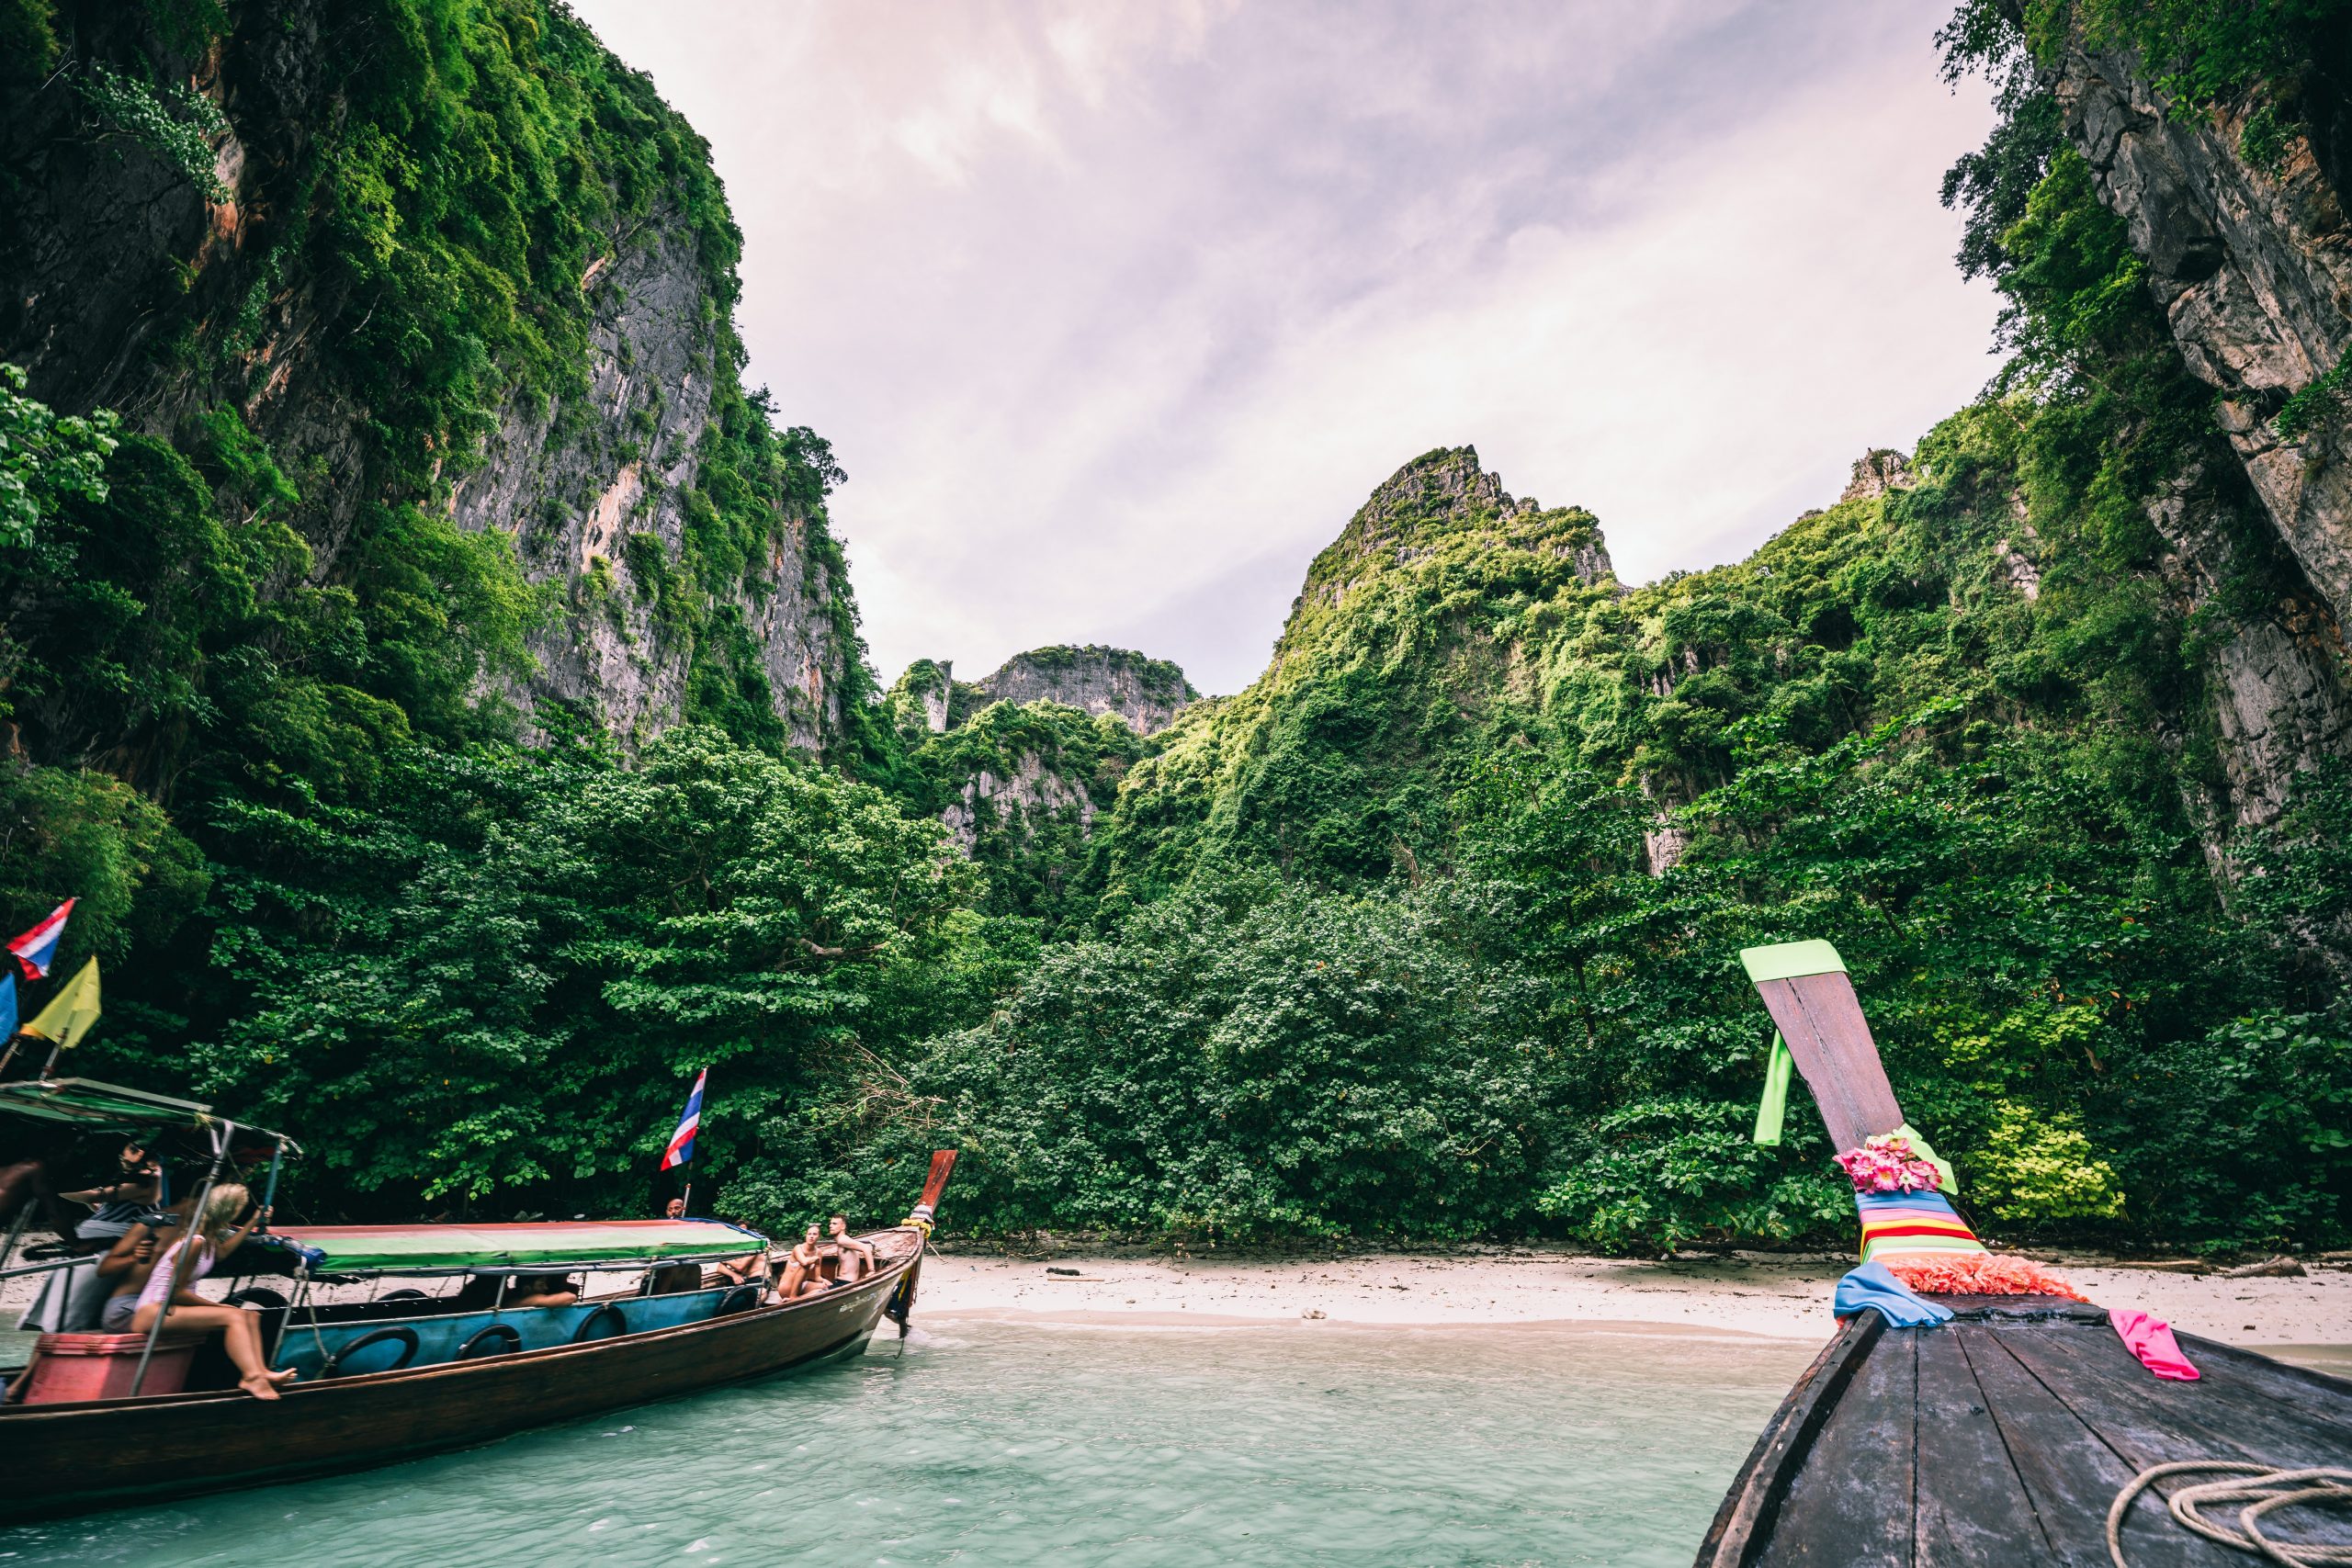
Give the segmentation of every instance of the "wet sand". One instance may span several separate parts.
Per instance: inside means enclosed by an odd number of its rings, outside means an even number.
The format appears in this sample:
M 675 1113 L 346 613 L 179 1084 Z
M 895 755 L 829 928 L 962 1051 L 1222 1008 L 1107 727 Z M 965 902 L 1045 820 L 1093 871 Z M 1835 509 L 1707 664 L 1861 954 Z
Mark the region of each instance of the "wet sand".
M 1830 1292 L 1849 1258 L 1739 1253 L 1720 1260 L 1665 1262 L 1605 1258 L 1543 1249 L 1500 1249 L 1463 1255 L 1374 1254 L 1358 1258 L 1224 1260 L 1208 1257 L 1013 1258 L 967 1255 L 935 1256 L 925 1262 L 920 1312 L 930 1320 L 961 1317 L 1165 1325 L 1204 1321 L 1419 1325 L 1577 1322 L 1732 1332 L 1818 1341 L 1831 1333 Z M 2352 1268 L 2312 1266 L 2305 1277 L 2232 1280 L 2152 1272 L 2078 1258 L 2051 1264 L 2100 1305 L 2141 1308 L 2207 1337 L 2251 1347 L 2352 1346 Z

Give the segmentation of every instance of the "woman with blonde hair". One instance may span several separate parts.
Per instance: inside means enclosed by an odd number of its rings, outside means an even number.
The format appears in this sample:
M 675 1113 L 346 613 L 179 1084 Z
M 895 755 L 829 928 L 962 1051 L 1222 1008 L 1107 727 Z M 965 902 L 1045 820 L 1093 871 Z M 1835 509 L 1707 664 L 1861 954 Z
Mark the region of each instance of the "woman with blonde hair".
M 267 1216 L 267 1210 L 257 1210 L 237 1224 L 251 1201 L 246 1187 L 232 1182 L 215 1185 L 198 1214 L 160 1233 L 155 1264 L 141 1291 L 129 1325 L 133 1332 L 145 1333 L 161 1314 L 167 1328 L 222 1333 L 226 1351 L 241 1373 L 239 1387 L 258 1399 L 278 1399 L 278 1385 L 294 1377 L 294 1371 L 269 1371 L 262 1349 L 257 1314 L 246 1308 L 213 1303 L 195 1293 L 193 1287 L 222 1258 L 234 1251 Z

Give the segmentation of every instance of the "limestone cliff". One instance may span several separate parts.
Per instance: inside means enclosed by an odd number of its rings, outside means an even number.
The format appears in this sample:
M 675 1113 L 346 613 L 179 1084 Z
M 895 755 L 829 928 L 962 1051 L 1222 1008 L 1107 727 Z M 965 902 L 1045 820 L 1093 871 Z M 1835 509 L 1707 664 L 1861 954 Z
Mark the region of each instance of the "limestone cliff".
M 1044 700 L 1098 715 L 1115 714 L 1139 735 L 1148 736 L 1166 728 L 1184 706 L 1200 698 L 1177 665 L 1129 650 L 1091 644 L 1085 647 L 1054 646 L 1019 654 L 975 684 L 979 701 L 1022 704 Z
M 192 423 L 235 415 L 300 495 L 290 519 L 311 554 L 293 588 L 354 587 L 368 608 L 367 563 L 388 509 L 413 505 L 506 540 L 538 599 L 524 663 L 482 671 L 480 691 L 519 698 L 527 731 L 557 706 L 631 743 L 684 717 L 707 717 L 807 750 L 824 749 L 842 733 L 845 688 L 860 677 L 846 581 L 821 509 L 831 460 L 805 432 L 778 432 L 737 381 L 735 234 L 699 138 L 560 6 L 522 5 L 496 29 L 435 15 L 408 23 L 315 0 L 245 0 L 209 20 L 166 26 L 140 7 L 64 6 L 57 58 L 0 96 L 0 160 L 10 172 L 11 222 L 0 243 L 0 357 L 28 368 L 31 393 L 64 412 L 117 407 L 130 429 L 184 447 Z
M 2079 29 L 2045 70 L 2069 139 L 2089 165 L 2101 199 L 2127 222 L 2131 243 L 2189 370 L 2217 391 L 2216 412 L 2276 547 L 2235 528 L 2228 502 L 2187 475 L 2150 512 L 2169 549 L 2164 574 L 2185 608 L 2211 626 L 2212 712 L 2222 782 L 2211 809 L 2224 823 L 2260 824 L 2276 818 L 2298 775 L 2324 757 L 2352 753 L 2352 676 L 2342 627 L 2352 612 L 2352 403 L 2335 389 L 2352 354 L 2352 226 L 2346 220 L 2341 106 L 2331 106 L 2323 71 L 2307 80 L 2301 128 L 2271 159 L 2248 156 L 2249 130 L 2278 109 L 2278 88 L 2260 89 L 2211 111 L 2184 114 L 2152 87 L 2129 51 L 2087 47 Z M 2223 592 L 2256 566 L 2267 589 L 2256 594 Z
M 1130 766 L 1157 749 L 1156 734 L 1199 696 L 1174 664 L 1120 649 L 1053 647 L 1017 656 L 980 682 L 957 682 L 947 661 L 916 660 L 900 677 L 886 701 L 891 720 L 926 784 L 922 805 L 949 827 L 967 853 L 989 870 L 990 907 L 1055 919 L 1076 887 L 1098 817 L 1114 798 Z
M 1148 897 L 1183 879 L 1193 864 L 1262 858 L 1295 874 L 1334 881 L 1421 874 L 1443 861 L 1452 831 L 1448 796 L 1484 752 L 1511 740 L 1520 714 L 1543 706 L 1559 675 L 1558 631 L 1618 604 L 1623 597 L 1595 518 L 1577 507 L 1552 508 L 1510 494 L 1470 446 L 1426 452 L 1382 482 L 1311 564 L 1266 672 L 1242 693 L 1186 710 L 1161 738 L 1165 748 L 1136 764 L 1102 829 L 1096 871 L 1112 897 Z

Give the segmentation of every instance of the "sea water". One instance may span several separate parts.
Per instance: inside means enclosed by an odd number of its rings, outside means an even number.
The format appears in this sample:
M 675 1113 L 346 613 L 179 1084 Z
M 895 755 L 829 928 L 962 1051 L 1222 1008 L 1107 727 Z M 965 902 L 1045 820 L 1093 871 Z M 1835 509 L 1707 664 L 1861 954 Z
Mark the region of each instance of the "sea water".
M 1817 1347 L 1786 1340 L 1570 1325 L 1413 1329 L 1320 1325 L 1167 1329 L 953 1319 L 831 1365 L 368 1472 L 0 1530 L 0 1563 L 322 1563 L 455 1568 L 474 1564 L 1065 1564 L 1127 1568 L 1215 1564 L 1687 1564 L 1754 1437 Z

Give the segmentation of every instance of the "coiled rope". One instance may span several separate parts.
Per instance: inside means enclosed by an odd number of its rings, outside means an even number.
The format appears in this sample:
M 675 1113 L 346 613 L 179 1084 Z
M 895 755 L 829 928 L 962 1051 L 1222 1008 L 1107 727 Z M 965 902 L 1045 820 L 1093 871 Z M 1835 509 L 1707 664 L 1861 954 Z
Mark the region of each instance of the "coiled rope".
M 2287 1568 L 2324 1568 L 2327 1565 L 2352 1564 L 2352 1546 L 2277 1540 L 2262 1532 L 2260 1517 L 2278 1509 L 2298 1505 L 2352 1505 L 2352 1470 L 2331 1468 L 2286 1470 L 2244 1461 L 2188 1461 L 2157 1465 L 2143 1472 L 2116 1496 L 2106 1519 L 2106 1540 L 2115 1568 L 2130 1568 L 2120 1544 L 2121 1524 L 2132 1504 L 2143 1490 L 2169 1476 L 2198 1472 L 2222 1472 L 2240 1478 L 2209 1482 L 2179 1489 L 2167 1501 L 2171 1517 L 2184 1527 L 2217 1543 L 2262 1556 Z M 2210 1520 L 2198 1511 L 2203 1506 L 2241 1503 L 2238 1529 Z

